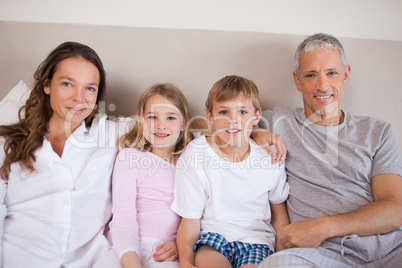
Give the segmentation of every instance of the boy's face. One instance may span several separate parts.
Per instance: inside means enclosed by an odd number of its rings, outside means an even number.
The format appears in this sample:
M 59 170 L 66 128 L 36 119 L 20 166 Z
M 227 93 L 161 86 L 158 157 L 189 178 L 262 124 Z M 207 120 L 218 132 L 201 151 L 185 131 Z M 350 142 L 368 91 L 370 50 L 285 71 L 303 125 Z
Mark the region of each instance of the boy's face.
M 214 127 L 214 131 L 215 141 L 218 146 L 223 147 L 229 146 L 236 147 L 248 146 L 249 139 L 253 126 L 259 122 L 261 115 L 261 109 L 256 110 L 252 103 L 251 99 L 246 98 L 241 95 L 234 99 L 221 102 L 214 101 L 213 104 L 212 113 L 207 111 L 207 117 L 209 121 Z

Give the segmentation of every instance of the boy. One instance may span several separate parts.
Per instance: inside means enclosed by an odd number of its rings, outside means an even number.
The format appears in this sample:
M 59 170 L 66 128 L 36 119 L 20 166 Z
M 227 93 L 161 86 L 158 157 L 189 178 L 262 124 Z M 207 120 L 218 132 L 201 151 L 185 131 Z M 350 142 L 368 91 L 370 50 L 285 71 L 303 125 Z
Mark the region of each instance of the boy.
M 206 103 L 206 112 L 208 120 L 214 127 L 214 134 L 210 136 L 201 136 L 190 143 L 179 159 L 177 167 L 175 183 L 175 198 L 171 208 L 183 218 L 178 231 L 177 240 L 181 267 L 204 267 L 208 268 L 241 267 L 256 267 L 264 258 L 273 253 L 275 245 L 275 229 L 278 233 L 289 221 L 284 203 L 289 193 L 284 166 L 273 166 L 267 152 L 250 139 L 251 130 L 259 121 L 261 115 L 260 98 L 256 84 L 249 80 L 238 76 L 226 76 L 214 84 L 209 93 Z M 281 245 L 276 245 L 277 250 L 281 249 Z

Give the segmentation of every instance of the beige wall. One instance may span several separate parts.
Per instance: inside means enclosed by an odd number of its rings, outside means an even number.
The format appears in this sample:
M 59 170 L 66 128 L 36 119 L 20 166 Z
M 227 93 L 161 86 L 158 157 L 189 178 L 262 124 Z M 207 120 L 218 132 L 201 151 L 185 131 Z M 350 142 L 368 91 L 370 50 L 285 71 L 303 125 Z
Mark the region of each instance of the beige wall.
M 238 74 L 254 80 L 260 88 L 264 110 L 279 105 L 293 107 L 302 106 L 301 97 L 293 83 L 293 54 L 296 46 L 305 36 L 299 35 L 201 30 L 190 30 L 86 25 L 30 23 L 0 21 L 0 89 L 0 98 L 4 97 L 11 88 L 21 79 L 31 85 L 33 73 L 38 65 L 52 49 L 62 42 L 72 40 L 87 44 L 95 49 L 103 60 L 108 75 L 109 89 L 106 102 L 107 112 L 111 115 L 130 115 L 134 113 L 136 101 L 140 93 L 155 82 L 172 82 L 182 89 L 188 98 L 193 115 L 204 115 L 204 101 L 211 86 L 215 81 L 228 74 Z M 368 115 L 391 122 L 401 149 L 402 141 L 402 92 L 399 87 L 402 83 L 400 72 L 402 68 L 402 41 L 388 41 L 340 38 L 345 47 L 348 59 L 352 69 L 351 78 L 345 93 L 343 109 L 358 115 Z

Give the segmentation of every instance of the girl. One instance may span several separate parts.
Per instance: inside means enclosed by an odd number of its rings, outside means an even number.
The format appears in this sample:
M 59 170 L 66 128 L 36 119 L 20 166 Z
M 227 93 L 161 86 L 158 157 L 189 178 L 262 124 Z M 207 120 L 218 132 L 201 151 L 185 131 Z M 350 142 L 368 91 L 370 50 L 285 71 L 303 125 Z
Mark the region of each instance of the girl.
M 170 206 L 173 199 L 173 190 L 176 160 L 192 137 L 186 129 L 190 116 L 186 99 L 182 92 L 172 84 L 156 84 L 143 93 L 139 100 L 136 111 L 136 122 L 133 129 L 119 139 L 119 152 L 114 167 L 112 184 L 113 194 L 113 219 L 110 225 L 112 240 L 116 251 L 124 267 L 179 267 L 177 251 L 175 240 L 180 217 L 171 210 Z M 157 262 L 162 260 L 168 262 Z
M 0 250 L 2 257 L 1 267 L 120 267 L 119 262 L 103 234 L 105 224 L 111 219 L 111 203 L 110 180 L 116 150 L 98 143 L 99 129 L 106 124 L 106 117 L 99 117 L 97 108 L 104 95 L 106 84 L 105 73 L 101 60 L 93 49 L 85 45 L 74 42 L 66 42 L 56 47 L 39 66 L 34 75 L 35 83 L 28 99 L 20 111 L 19 123 L 0 127 L 0 164 L 0 196 L 2 203 L 0 210 L 0 232 L 2 239 Z

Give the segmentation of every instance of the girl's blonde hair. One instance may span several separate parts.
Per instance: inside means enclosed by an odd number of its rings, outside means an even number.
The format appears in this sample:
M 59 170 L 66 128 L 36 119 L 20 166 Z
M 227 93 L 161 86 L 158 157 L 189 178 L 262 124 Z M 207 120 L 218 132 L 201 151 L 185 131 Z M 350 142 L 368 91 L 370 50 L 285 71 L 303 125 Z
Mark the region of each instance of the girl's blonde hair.
M 182 116 L 185 129 L 181 134 L 176 144 L 175 154 L 180 154 L 185 148 L 188 143 L 193 139 L 193 135 L 189 132 L 187 124 L 191 117 L 189 112 L 187 100 L 183 93 L 174 85 L 167 83 L 163 83 L 159 84 L 155 84 L 144 92 L 141 96 L 136 107 L 135 124 L 133 128 L 119 139 L 118 144 L 119 150 L 126 148 L 135 148 L 142 151 L 152 151 L 152 145 L 145 138 L 143 133 L 144 131 L 144 112 L 147 101 L 152 97 L 156 95 L 160 95 L 171 101 L 174 106 L 178 108 Z

